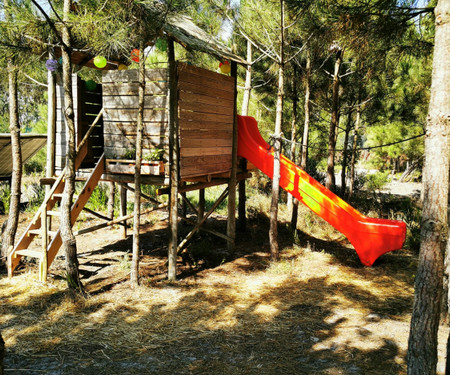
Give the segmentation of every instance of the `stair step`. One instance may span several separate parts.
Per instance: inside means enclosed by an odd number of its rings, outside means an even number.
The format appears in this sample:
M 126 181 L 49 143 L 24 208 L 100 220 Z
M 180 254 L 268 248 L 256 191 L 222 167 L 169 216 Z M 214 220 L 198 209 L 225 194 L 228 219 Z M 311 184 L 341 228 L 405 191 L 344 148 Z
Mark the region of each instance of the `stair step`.
M 29 234 L 40 235 L 42 232 L 42 230 L 40 229 L 33 229 L 28 231 Z M 57 231 L 47 231 L 48 236 L 53 237 L 57 234 Z
M 50 216 L 61 216 L 61 215 L 60 211 L 47 211 L 47 215 Z
M 36 258 L 41 258 L 43 254 L 42 255 L 42 251 L 26 249 L 22 249 L 24 250 L 18 250 L 14 253 L 18 255 L 31 257 Z

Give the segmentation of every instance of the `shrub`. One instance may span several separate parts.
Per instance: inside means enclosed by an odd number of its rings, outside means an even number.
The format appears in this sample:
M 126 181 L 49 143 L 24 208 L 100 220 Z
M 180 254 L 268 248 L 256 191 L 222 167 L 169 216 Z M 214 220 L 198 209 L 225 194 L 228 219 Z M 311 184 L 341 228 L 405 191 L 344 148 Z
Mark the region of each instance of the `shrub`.
M 389 179 L 388 176 L 389 176 L 389 172 L 387 171 L 385 172 L 377 172 L 373 174 L 370 174 L 366 175 L 365 180 L 366 178 L 365 185 L 366 189 L 370 191 L 374 191 L 381 190 L 387 183 Z

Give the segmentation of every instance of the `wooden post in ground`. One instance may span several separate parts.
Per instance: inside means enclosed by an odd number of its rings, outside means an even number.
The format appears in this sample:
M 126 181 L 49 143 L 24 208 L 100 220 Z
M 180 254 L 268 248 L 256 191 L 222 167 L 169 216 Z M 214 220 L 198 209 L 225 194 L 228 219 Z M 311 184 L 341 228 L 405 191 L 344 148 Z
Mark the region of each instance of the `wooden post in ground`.
M 175 59 L 174 40 L 169 38 L 168 43 L 169 79 L 169 157 L 170 170 L 169 175 L 170 182 L 169 183 L 170 192 L 169 197 L 169 236 L 168 259 L 168 280 L 173 282 L 176 278 L 176 264 L 177 258 L 178 236 L 178 185 L 179 181 L 178 160 L 179 156 L 178 137 L 177 97 L 177 65 Z
M 231 63 L 231 76 L 234 77 L 235 82 L 234 93 L 233 124 L 232 160 L 231 174 L 229 182 L 228 211 L 227 234 L 230 239 L 228 242 L 227 247 L 229 251 L 234 251 L 235 247 L 236 225 L 236 196 L 237 174 L 237 144 L 238 140 L 237 133 L 237 117 L 236 119 L 237 111 L 236 107 L 237 89 L 237 63 L 233 61 Z
M 240 179 L 238 186 L 239 193 L 238 214 L 238 229 L 241 233 L 246 231 L 246 180 L 245 178 L 241 180 Z M 244 159 L 241 164 L 242 170 L 242 172 L 246 172 L 246 166 L 247 168 L 246 162 Z
M 203 219 L 205 207 L 205 189 L 200 189 L 199 192 L 199 197 L 198 210 L 197 221 L 199 222 Z
M 48 262 L 47 253 L 48 242 L 47 211 L 47 207 L 46 205 L 42 211 L 41 222 L 42 251 L 42 256 L 40 261 L 39 280 L 46 283 L 47 277 Z
M 126 216 L 127 212 L 127 190 L 124 186 L 120 186 L 120 216 Z M 124 240 L 127 236 L 127 221 L 125 220 L 123 221 L 122 232 L 122 237 Z

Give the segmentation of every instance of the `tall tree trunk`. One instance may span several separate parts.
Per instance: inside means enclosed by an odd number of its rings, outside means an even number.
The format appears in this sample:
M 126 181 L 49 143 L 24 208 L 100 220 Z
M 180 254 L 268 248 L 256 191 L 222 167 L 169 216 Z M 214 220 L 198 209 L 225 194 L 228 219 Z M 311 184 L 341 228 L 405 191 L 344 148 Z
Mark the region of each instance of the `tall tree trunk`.
M 435 23 L 436 27 L 430 100 L 426 125 L 425 152 L 425 161 L 423 171 L 423 186 L 424 194 L 421 240 L 418 269 L 415 284 L 415 295 L 407 353 L 408 375 L 425 375 L 436 374 L 437 356 L 437 336 L 440 318 L 443 277 L 443 255 L 445 250 L 448 227 L 447 217 L 449 178 L 449 158 L 442 155 L 448 155 L 450 120 L 450 79 L 448 65 L 450 57 L 450 2 L 446 0 L 439 0 L 435 10 Z
M 178 131 L 177 104 L 177 67 L 175 59 L 174 39 L 168 39 L 168 49 L 169 89 L 170 94 L 169 101 L 169 174 L 170 178 L 169 185 L 170 189 L 169 200 L 169 226 L 168 261 L 168 281 L 176 281 L 176 267 L 178 239 L 178 201 L 179 169 L 178 171 L 179 163 Z
M 357 149 L 358 135 L 361 119 L 361 110 L 362 112 L 361 104 L 357 105 L 357 110 L 355 122 L 355 126 L 353 135 L 352 150 L 350 166 L 350 176 L 349 193 L 349 197 L 353 197 L 352 196 L 354 192 L 355 176 L 355 169 Z
M 342 62 L 342 50 L 338 47 L 339 48 L 336 53 L 336 57 L 333 80 L 332 91 L 332 102 L 331 117 L 329 133 L 328 150 L 327 172 L 326 183 L 326 187 L 331 191 L 335 192 L 335 177 L 334 173 L 335 157 L 335 150 L 336 142 L 337 130 L 339 119 L 339 85 L 340 81 L 339 76 L 340 67 Z
M 241 115 L 246 116 L 248 115 L 251 92 L 252 87 L 251 83 L 252 75 L 252 67 L 251 63 L 252 57 L 252 45 L 250 40 L 247 40 L 247 60 L 250 64 L 246 65 L 246 73 L 245 84 L 242 103 L 241 110 Z
M 310 97 L 311 75 L 311 51 L 309 47 L 306 52 L 307 52 L 306 59 L 305 95 L 304 114 L 304 124 L 302 144 L 301 167 L 306 171 L 307 168 L 308 152 L 309 126 L 310 122 Z
M 62 29 L 62 39 L 65 45 L 62 49 L 62 56 L 63 62 L 62 66 L 63 74 L 64 102 L 64 113 L 67 126 L 68 136 L 68 145 L 66 161 L 67 172 L 65 180 L 65 185 L 63 197 L 61 204 L 61 222 L 60 229 L 62 241 L 62 247 L 65 254 L 67 279 L 68 287 L 72 289 L 83 290 L 81 282 L 79 278 L 79 267 L 77 256 L 76 238 L 73 234 L 71 220 L 71 209 L 73 197 L 75 189 L 75 160 L 76 156 L 75 141 L 75 132 L 74 111 L 72 85 L 71 39 L 70 30 L 68 24 L 71 5 L 71 0 L 64 0 L 64 21 Z
M 292 105 L 292 112 L 291 135 L 291 147 L 290 151 L 291 155 L 291 160 L 295 163 L 297 160 L 296 150 L 297 128 L 297 116 L 298 94 L 297 86 L 298 72 L 297 68 L 294 64 L 293 90 Z M 297 226 L 298 212 L 298 200 L 290 194 L 288 194 L 288 212 L 290 213 L 291 221 L 291 229 L 295 231 Z
M 2 241 L 1 259 L 6 259 L 10 247 L 14 245 L 14 241 L 17 229 L 19 214 L 19 210 L 21 191 L 22 169 L 22 156 L 20 138 L 20 129 L 18 109 L 18 96 L 17 71 L 13 59 L 9 58 L 7 63 L 9 92 L 9 126 L 11 138 L 12 157 L 13 169 L 12 167 L 11 188 L 10 205 L 8 218 Z M 4 4 L 6 10 L 9 5 L 9 1 L 5 1 Z M 9 18 L 8 12 L 6 12 L 4 17 Z
M 281 43 L 280 50 L 279 73 L 277 98 L 276 111 L 276 116 L 274 136 L 274 162 L 272 188 L 272 195 L 270 211 L 270 224 L 269 237 L 271 256 L 272 260 L 279 260 L 278 232 L 277 228 L 278 222 L 278 207 L 279 193 L 280 171 L 281 136 L 283 113 L 284 89 L 284 0 L 280 0 L 281 11 L 280 30 L 280 35 Z
M 135 174 L 134 179 L 135 189 L 133 229 L 132 261 L 130 280 L 132 285 L 137 286 L 139 283 L 139 265 L 140 241 L 139 233 L 140 229 L 141 197 L 141 172 L 142 150 L 142 143 L 143 123 L 144 111 L 145 89 L 145 70 L 144 47 L 143 42 L 139 49 L 139 99 L 137 123 L 136 147 L 135 168 Z
M 247 40 L 247 60 L 249 63 L 246 67 L 246 72 L 245 85 L 242 104 L 241 111 L 241 115 L 246 116 L 248 115 L 251 95 L 252 84 L 252 45 L 250 40 Z M 240 232 L 245 232 L 246 228 L 246 179 L 244 179 L 239 181 L 238 186 L 239 195 L 238 220 L 238 228 Z M 247 170 L 247 161 L 243 159 L 241 161 L 241 166 L 242 170 Z
M 346 179 L 347 171 L 348 151 L 347 151 L 349 140 L 349 134 L 351 130 L 352 118 L 353 109 L 348 114 L 347 123 L 346 125 L 344 141 L 343 150 L 342 171 L 341 176 L 341 196 L 344 197 L 346 192 Z

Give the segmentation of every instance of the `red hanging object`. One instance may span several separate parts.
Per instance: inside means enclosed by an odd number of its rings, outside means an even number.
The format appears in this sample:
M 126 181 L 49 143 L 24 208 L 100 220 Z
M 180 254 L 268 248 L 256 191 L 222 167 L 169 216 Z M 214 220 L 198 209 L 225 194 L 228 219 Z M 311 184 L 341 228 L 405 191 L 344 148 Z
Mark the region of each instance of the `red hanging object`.
M 131 59 L 135 62 L 139 62 L 140 58 L 140 53 L 139 49 L 133 49 L 131 52 Z

